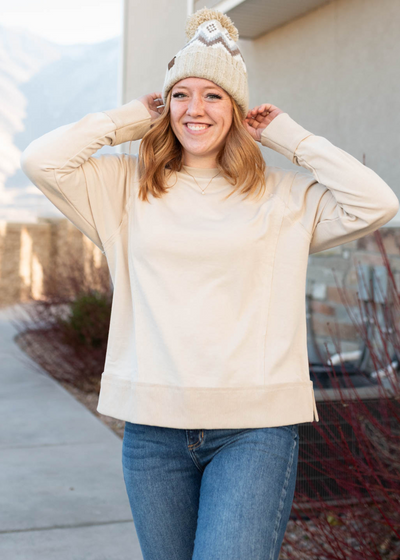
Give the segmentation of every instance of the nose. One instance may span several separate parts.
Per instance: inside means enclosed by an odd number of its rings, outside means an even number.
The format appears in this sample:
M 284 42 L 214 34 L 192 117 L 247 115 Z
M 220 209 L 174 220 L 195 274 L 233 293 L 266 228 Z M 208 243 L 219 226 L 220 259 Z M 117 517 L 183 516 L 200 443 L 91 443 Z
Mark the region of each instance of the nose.
M 188 115 L 193 117 L 204 114 L 204 102 L 202 98 L 201 94 L 193 94 L 193 95 L 188 105 L 187 112 Z

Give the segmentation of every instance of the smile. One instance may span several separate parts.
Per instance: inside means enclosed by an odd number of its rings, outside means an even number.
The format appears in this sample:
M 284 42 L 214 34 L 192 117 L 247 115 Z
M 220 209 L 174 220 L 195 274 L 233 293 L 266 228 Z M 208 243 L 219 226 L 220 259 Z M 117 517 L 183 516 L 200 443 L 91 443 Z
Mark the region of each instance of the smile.
M 211 125 L 197 125 L 189 123 L 185 123 L 185 126 L 188 131 L 192 134 L 201 134 L 208 130 L 209 129 Z

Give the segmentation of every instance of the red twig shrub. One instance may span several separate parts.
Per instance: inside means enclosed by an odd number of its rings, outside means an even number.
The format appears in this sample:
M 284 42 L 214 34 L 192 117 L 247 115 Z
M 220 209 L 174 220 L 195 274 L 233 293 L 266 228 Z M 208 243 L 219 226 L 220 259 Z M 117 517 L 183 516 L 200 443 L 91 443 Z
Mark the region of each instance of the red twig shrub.
M 291 560 L 339 560 L 400 559 L 400 389 L 397 360 L 392 362 L 394 356 L 399 356 L 399 299 L 392 271 L 378 230 L 375 234 L 390 279 L 384 317 L 384 324 L 378 320 L 377 305 L 369 305 L 367 321 L 356 321 L 349 305 L 345 303 L 349 315 L 363 342 L 367 346 L 374 369 L 382 371 L 373 378 L 369 377 L 370 386 L 365 389 L 354 386 L 346 370 L 348 363 L 341 361 L 341 375 L 332 367 L 326 366 L 336 395 L 334 400 L 316 379 L 316 388 L 325 396 L 318 404 L 320 422 L 312 425 L 314 432 L 313 440 L 300 447 L 298 476 L 306 481 L 307 491 L 300 492 L 297 486 L 292 511 L 293 521 L 289 523 L 280 557 Z M 367 326 L 368 322 L 373 324 L 379 338 L 373 339 Z M 331 332 L 338 354 L 341 347 Z

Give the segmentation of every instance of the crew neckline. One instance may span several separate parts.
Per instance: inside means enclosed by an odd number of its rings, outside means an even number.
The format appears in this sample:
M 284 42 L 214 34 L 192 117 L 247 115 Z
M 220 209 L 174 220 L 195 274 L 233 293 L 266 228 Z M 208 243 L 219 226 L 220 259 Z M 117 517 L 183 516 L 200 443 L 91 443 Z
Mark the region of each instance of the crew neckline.
M 188 166 L 183 164 L 182 166 L 182 170 L 186 170 L 188 173 L 197 178 L 210 178 L 214 177 L 218 179 L 224 176 L 221 174 L 217 175 L 219 171 L 218 167 L 212 168 L 201 168 Z M 185 175 L 187 175 L 186 172 Z

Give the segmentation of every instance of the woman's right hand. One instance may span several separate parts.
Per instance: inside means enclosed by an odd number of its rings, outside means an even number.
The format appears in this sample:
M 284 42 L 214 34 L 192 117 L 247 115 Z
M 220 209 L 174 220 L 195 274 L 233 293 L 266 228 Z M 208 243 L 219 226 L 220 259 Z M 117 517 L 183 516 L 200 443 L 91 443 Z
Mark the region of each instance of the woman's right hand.
M 151 115 L 151 122 L 152 122 L 158 119 L 162 113 L 164 109 L 164 103 L 162 97 L 162 92 L 154 92 L 156 93 L 147 94 L 137 99 L 142 102 L 146 107 Z

